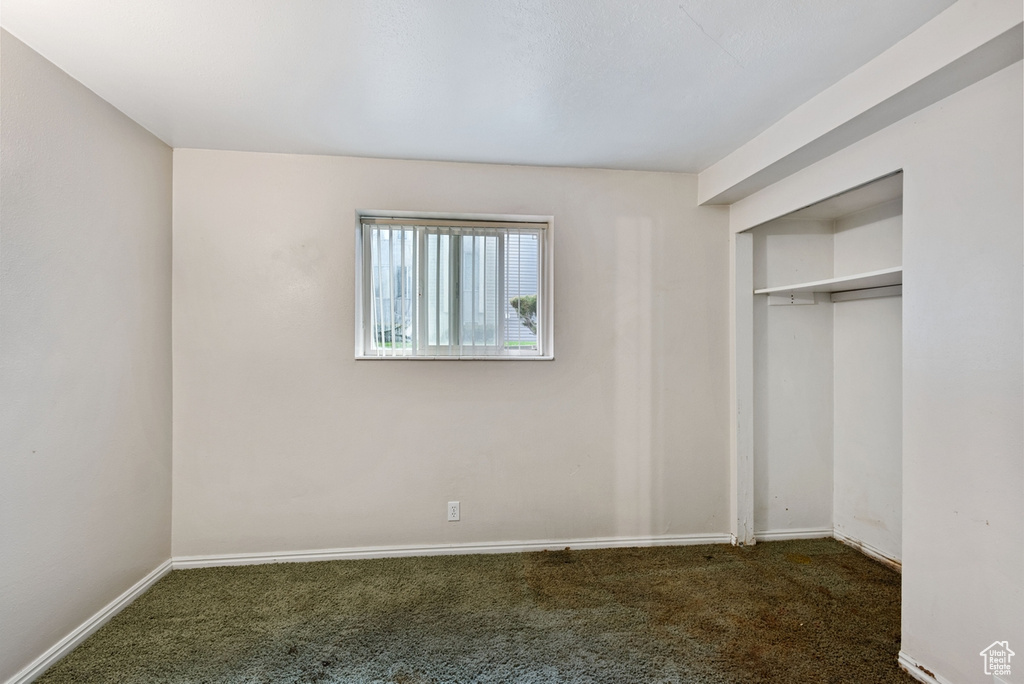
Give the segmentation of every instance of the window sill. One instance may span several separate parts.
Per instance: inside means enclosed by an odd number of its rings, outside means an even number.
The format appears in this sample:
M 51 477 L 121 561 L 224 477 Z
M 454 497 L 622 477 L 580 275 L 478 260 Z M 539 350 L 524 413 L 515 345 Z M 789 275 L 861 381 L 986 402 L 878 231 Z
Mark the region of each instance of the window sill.
M 495 356 L 355 356 L 355 361 L 554 361 L 554 355 L 542 356 Z

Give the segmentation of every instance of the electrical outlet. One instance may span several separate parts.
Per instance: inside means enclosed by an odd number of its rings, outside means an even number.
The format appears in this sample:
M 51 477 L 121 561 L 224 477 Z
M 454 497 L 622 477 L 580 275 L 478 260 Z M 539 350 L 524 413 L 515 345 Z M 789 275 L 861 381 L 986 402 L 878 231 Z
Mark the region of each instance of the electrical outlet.
M 447 507 L 447 520 L 450 522 L 455 522 L 460 520 L 460 502 L 456 501 L 449 501 Z

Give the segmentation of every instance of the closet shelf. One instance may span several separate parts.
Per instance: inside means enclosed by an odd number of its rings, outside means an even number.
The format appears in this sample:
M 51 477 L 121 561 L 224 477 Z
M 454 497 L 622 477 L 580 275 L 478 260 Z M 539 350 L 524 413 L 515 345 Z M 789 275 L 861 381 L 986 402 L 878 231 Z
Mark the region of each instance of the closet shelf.
M 902 284 L 902 267 L 891 268 L 835 278 L 804 283 L 780 286 L 755 290 L 754 294 L 826 293 L 832 293 L 898 285 Z

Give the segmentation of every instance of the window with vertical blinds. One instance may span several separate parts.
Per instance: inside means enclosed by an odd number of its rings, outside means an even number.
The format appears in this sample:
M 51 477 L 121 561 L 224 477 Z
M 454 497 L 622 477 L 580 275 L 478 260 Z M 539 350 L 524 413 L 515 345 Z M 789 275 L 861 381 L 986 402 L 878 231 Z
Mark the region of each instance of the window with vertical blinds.
M 549 352 L 545 348 L 547 317 L 543 262 L 547 224 L 542 222 L 464 221 L 364 216 L 360 218 L 361 288 L 361 357 L 432 358 L 542 357 Z

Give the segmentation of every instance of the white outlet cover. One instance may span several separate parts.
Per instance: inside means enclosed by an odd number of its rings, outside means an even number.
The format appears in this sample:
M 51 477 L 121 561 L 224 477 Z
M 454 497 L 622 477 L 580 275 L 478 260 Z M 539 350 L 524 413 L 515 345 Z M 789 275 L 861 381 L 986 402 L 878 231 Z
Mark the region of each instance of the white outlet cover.
M 447 507 L 447 520 L 451 522 L 460 521 L 460 502 L 456 501 L 449 501 Z

